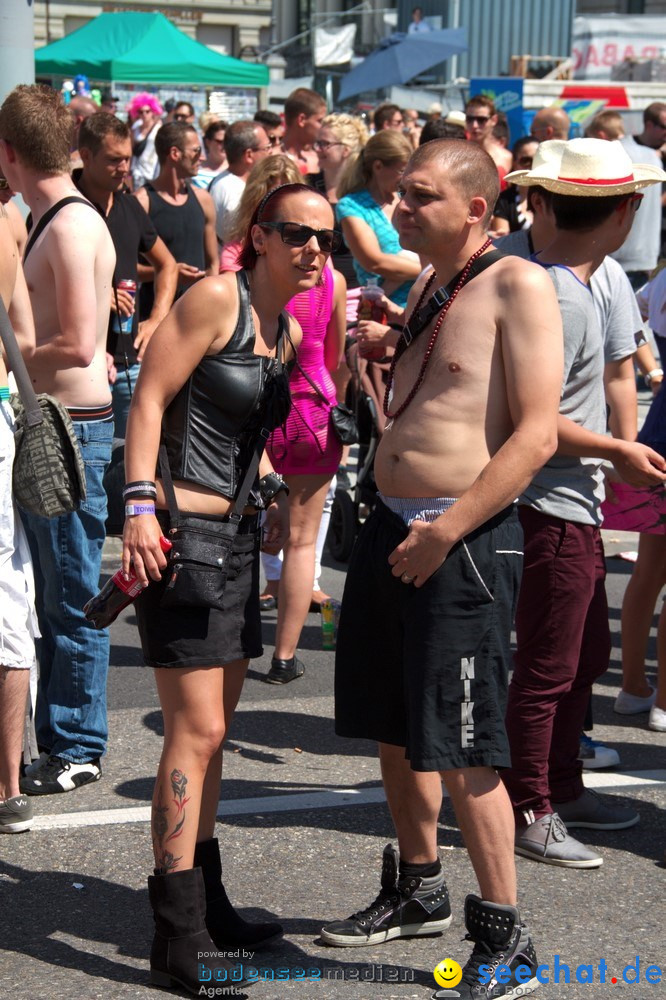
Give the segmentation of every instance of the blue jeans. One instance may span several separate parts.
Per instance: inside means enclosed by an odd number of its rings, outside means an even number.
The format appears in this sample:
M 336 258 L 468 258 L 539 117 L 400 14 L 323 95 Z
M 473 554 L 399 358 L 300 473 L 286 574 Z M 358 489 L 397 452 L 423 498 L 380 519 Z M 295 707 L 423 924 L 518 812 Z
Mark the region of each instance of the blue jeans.
M 42 638 L 37 644 L 40 674 L 36 713 L 36 729 L 38 745 L 75 764 L 93 760 L 105 752 L 108 733 L 106 705 L 106 688 L 109 658 L 109 630 L 97 631 L 88 624 L 83 615 L 83 606 L 98 590 L 108 502 L 103 486 L 103 474 L 110 459 L 113 434 L 113 421 L 77 422 L 74 426 L 85 466 L 87 497 L 76 512 L 51 519 L 23 514 L 34 565 L 38 617 Z
M 114 423 L 114 438 L 125 440 L 128 415 L 131 399 L 141 367 L 139 363 L 131 365 L 127 368 L 118 369 L 116 381 L 111 388 Z M 128 371 L 130 376 L 131 386 L 131 394 L 127 380 Z

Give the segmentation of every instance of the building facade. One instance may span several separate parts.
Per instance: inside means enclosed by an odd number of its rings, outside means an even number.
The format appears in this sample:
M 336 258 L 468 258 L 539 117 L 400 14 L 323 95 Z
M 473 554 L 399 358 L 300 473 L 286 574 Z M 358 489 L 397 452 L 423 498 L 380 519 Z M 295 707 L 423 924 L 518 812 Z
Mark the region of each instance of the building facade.
M 590 15 L 614 14 L 633 15 L 657 15 L 666 13 L 666 0 L 577 0 L 576 13 L 581 16 Z
M 83 26 L 101 13 L 134 11 L 146 13 L 162 12 L 181 30 L 196 40 L 221 53 L 239 58 L 251 58 L 262 48 L 267 48 L 271 39 L 272 0 L 197 0 L 189 3 L 185 0 L 68 0 L 36 0 L 34 15 L 35 43 L 37 48 L 59 39 Z

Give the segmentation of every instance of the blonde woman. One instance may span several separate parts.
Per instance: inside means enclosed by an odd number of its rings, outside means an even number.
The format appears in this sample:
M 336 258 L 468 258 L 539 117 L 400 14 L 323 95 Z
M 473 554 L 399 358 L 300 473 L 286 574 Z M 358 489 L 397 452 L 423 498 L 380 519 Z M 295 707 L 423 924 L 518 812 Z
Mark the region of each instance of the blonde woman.
M 350 115 L 333 113 L 324 118 L 317 139 L 313 145 L 318 157 L 320 172 L 306 175 L 306 181 L 327 198 L 330 204 L 335 207 L 339 199 L 338 184 L 351 158 L 356 158 L 369 139 L 369 134 L 363 120 Z M 352 324 L 357 318 L 360 293 L 360 283 L 357 277 L 351 250 L 344 241 L 332 258 L 333 267 L 342 274 L 347 284 L 346 315 L 347 323 Z M 339 401 L 345 400 L 351 374 L 344 354 L 339 365 L 331 374 Z M 342 453 L 341 464 L 337 473 L 337 486 L 346 489 L 351 486 L 347 464 L 349 457 L 349 446 L 345 446 Z M 312 606 L 316 607 L 326 596 L 315 581 Z M 326 500 L 330 510 L 332 496 Z
M 326 197 L 330 204 L 335 205 L 338 200 L 337 186 L 349 158 L 356 155 L 368 141 L 369 135 L 364 123 L 358 118 L 344 114 L 331 114 L 323 119 L 317 139 L 313 145 L 319 161 L 319 172 L 306 175 L 306 181 Z
M 398 191 L 403 171 L 412 152 L 411 143 L 400 131 L 386 129 L 372 136 L 364 147 L 354 156 L 350 156 L 337 187 L 339 200 L 336 206 L 336 215 L 341 224 L 345 241 L 353 256 L 357 280 L 362 286 L 370 278 L 378 278 L 386 296 L 398 306 L 405 307 L 409 290 L 423 268 L 415 254 L 402 250 L 393 221 L 393 213 L 399 201 Z

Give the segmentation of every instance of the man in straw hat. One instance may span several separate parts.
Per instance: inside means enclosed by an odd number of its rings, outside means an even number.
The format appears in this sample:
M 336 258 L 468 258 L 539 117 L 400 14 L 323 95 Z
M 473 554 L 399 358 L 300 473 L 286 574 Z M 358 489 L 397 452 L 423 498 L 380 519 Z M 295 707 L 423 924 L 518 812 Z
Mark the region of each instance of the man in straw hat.
M 542 188 L 549 197 L 556 225 L 554 241 L 537 256 L 555 285 L 564 325 L 565 375 L 558 427 L 558 450 L 523 493 L 519 510 L 525 537 L 525 566 L 516 616 L 517 648 L 506 721 L 511 747 L 512 767 L 501 774 L 512 801 L 516 823 L 516 853 L 552 865 L 574 868 L 599 868 L 603 858 L 569 834 L 566 826 L 613 830 L 629 828 L 639 821 L 636 811 L 584 789 L 578 757 L 579 738 L 594 680 L 606 669 L 610 653 L 603 547 L 600 534 L 603 460 L 610 460 L 624 480 L 637 486 L 666 481 L 666 462 L 649 447 L 606 435 L 603 342 L 589 281 L 606 256 L 623 244 L 641 200 L 639 189 L 666 179 L 657 167 L 632 163 L 620 143 L 578 138 L 560 146 L 560 155 L 540 156 L 531 169 L 508 175 L 511 182 Z
M 631 285 L 620 264 L 608 255 L 590 279 L 590 289 L 601 328 L 604 347 L 604 391 L 609 412 L 608 425 L 613 437 L 635 442 L 637 433 L 637 404 L 635 368 L 637 364 L 655 395 L 661 387 L 663 376 L 645 336 L 643 323 Z M 494 241 L 496 246 L 503 251 L 528 259 L 551 245 L 557 233 L 552 207 L 552 193 L 536 185 L 528 188 L 528 205 L 534 218 L 530 229 L 517 231 Z M 585 770 L 617 766 L 621 761 L 615 749 L 591 738 L 584 732 L 581 736 L 579 755 Z M 540 143 L 534 159 L 534 168 L 555 157 L 560 160 L 565 142 L 553 140 Z M 594 728 L 591 703 L 585 721 L 585 731 Z M 643 203 L 640 214 L 646 210 Z
M 323 927 L 322 940 L 336 946 L 375 945 L 396 937 L 440 933 L 451 923 L 451 910 L 437 847 L 437 826 L 445 781 L 481 890 L 466 899 L 465 920 L 474 951 L 450 996 L 479 1000 L 510 995 L 519 981 L 535 986 L 536 955 L 517 908 L 513 814 L 497 770 L 510 764 L 503 720 L 510 656 L 510 629 L 521 569 L 522 537 L 513 502 L 555 450 L 562 374 L 562 329 L 553 285 L 541 268 L 515 258 L 501 258 L 466 282 L 464 277 L 488 258 L 486 228 L 500 188 L 495 164 L 482 148 L 461 140 L 433 140 L 414 152 L 402 177 L 403 196 L 394 216 L 402 244 L 434 265 L 415 283 L 408 305 L 409 323 L 398 346 L 385 406 L 388 421 L 374 463 L 380 499 L 357 540 L 345 587 L 336 660 L 336 730 L 340 735 L 378 740 L 383 780 L 399 844 L 385 848 L 380 894 L 368 908 Z M 480 978 L 481 963 L 509 965 L 511 986 Z M 520 965 L 527 980 L 513 976 Z

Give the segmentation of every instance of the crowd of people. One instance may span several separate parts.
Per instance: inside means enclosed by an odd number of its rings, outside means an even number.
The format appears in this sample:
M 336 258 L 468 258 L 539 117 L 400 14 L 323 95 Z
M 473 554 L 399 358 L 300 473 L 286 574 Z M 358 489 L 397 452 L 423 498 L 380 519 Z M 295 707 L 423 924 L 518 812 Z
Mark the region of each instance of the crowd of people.
M 385 358 L 382 431 L 375 459 L 376 502 L 356 541 L 345 584 L 336 654 L 335 713 L 338 736 L 375 740 L 398 845 L 384 851 L 380 893 L 369 906 L 322 928 L 324 943 L 343 948 L 444 931 L 452 912 L 436 841 L 444 782 L 479 884 L 465 902 L 465 923 L 473 948 L 459 985 L 441 995 L 477 1000 L 536 985 L 536 949 L 518 908 L 514 854 L 564 868 L 597 868 L 604 859 L 570 830 L 631 828 L 638 812 L 584 788 L 582 769 L 618 764 L 617 752 L 592 738 L 592 685 L 610 666 L 610 637 L 601 528 L 604 478 L 648 491 L 666 484 L 666 417 L 660 394 L 663 374 L 643 330 L 647 319 L 664 362 L 666 284 L 659 270 L 666 103 L 647 107 L 641 134 L 626 137 L 621 116 L 601 111 L 581 138 L 569 139 L 570 123 L 562 108 L 543 108 L 508 150 L 506 124 L 488 96 L 471 97 L 462 113 L 433 108 L 423 126 L 413 110 L 382 104 L 369 121 L 329 111 L 321 95 L 301 87 L 286 99 L 283 115 L 259 110 L 253 119 L 227 122 L 180 101 L 165 110 L 151 93 L 136 93 L 122 120 L 109 93 L 103 111 L 40 86 L 18 86 L 0 106 L 0 288 L 36 391 L 56 397 L 69 412 L 85 468 L 86 496 L 77 511 L 51 519 L 18 512 L 12 496 L 13 419 L 6 356 L 0 360 L 0 595 L 0 833 L 30 830 L 34 797 L 69 792 L 101 778 L 108 737 L 106 712 L 109 630 L 95 628 L 82 609 L 98 590 L 109 500 L 124 504 L 122 573 L 138 582 L 137 618 L 144 661 L 154 670 L 165 730 L 150 822 L 156 870 L 147 883 L 156 926 L 150 961 L 153 984 L 198 992 L 197 955 L 217 952 L 216 979 L 230 974 L 229 950 L 262 947 L 282 935 L 279 922 L 245 922 L 226 895 L 215 828 L 224 744 L 251 659 L 263 655 L 261 610 L 278 607 L 275 648 L 266 682 L 291 684 L 308 669 L 296 653 L 307 613 L 328 598 L 318 583 L 327 514 L 336 487 L 349 484 L 348 454 L 331 415 L 351 378 L 344 354 L 351 325 L 362 358 L 381 346 Z M 663 528 L 640 536 L 638 560 L 622 608 L 624 681 L 614 711 L 647 715 L 650 729 L 666 732 L 666 626 L 660 613 L 658 686 L 646 679 L 644 660 L 654 608 L 666 578 Z M 638 441 L 636 365 L 655 395 L 648 432 Z M 366 284 L 380 286 L 385 321 L 357 316 Z M 479 984 L 480 964 L 511 969 L 506 989 Z M 33 704 L 38 757 L 22 764 L 26 718 Z M 11 200 L 19 191 L 30 209 L 30 235 Z M 119 454 L 125 477 L 104 479 Z

